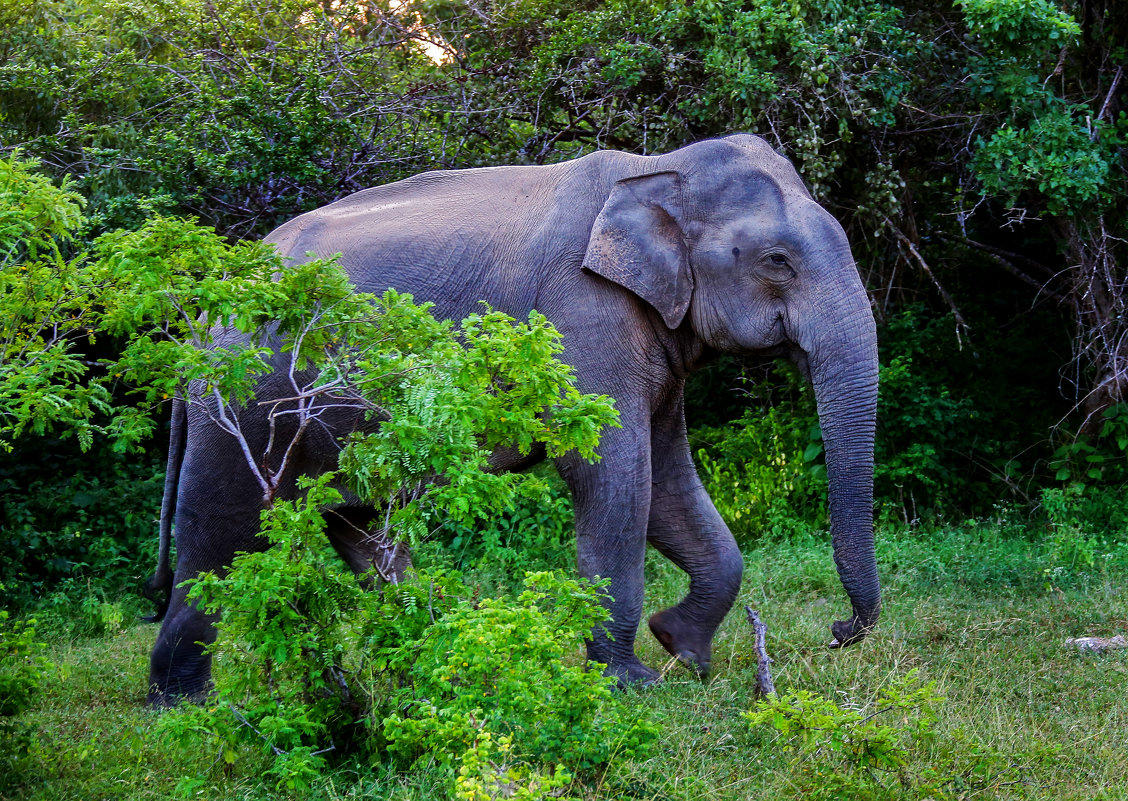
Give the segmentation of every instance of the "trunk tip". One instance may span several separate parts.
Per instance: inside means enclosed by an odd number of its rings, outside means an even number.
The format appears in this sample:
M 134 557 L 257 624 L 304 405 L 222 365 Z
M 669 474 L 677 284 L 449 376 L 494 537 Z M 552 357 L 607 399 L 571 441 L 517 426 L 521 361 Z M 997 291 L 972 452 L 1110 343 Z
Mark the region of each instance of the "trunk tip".
M 855 615 L 848 621 L 836 621 L 830 626 L 833 638 L 829 645 L 830 648 L 842 648 L 858 643 L 871 633 L 876 624 L 877 618 L 876 613 L 869 624 L 863 623 L 860 617 Z

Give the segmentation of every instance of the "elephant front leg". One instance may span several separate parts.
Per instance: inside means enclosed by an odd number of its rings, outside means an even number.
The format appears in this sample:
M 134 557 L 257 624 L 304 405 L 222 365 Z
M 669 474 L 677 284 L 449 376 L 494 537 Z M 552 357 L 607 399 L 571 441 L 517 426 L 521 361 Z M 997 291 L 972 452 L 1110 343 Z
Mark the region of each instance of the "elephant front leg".
M 650 491 L 649 453 L 645 448 L 640 449 L 620 430 L 619 435 L 606 437 L 600 449 L 602 461 L 590 465 L 572 454 L 558 460 L 558 468 L 572 490 L 576 525 L 578 568 L 581 576 L 588 579 L 608 579 L 606 604 L 611 618 L 593 631 L 587 645 L 588 659 L 607 665 L 605 675 L 615 676 L 622 684 L 658 681 L 659 674 L 642 663 L 635 654 L 634 645 L 643 607 L 643 576 Z
M 653 483 L 647 539 L 656 549 L 690 576 L 689 592 L 678 604 L 652 615 L 648 623 L 652 633 L 669 653 L 696 670 L 704 678 L 711 668 L 712 640 L 717 629 L 738 595 L 743 571 L 743 561 L 735 540 L 702 485 L 690 455 L 680 402 L 665 420 L 655 420 Z

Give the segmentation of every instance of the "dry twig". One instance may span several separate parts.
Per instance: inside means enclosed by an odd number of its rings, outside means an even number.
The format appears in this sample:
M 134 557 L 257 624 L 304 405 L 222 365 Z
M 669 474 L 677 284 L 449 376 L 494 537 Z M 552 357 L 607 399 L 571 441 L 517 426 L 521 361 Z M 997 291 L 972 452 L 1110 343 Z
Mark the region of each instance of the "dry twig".
M 756 642 L 755 646 L 758 666 L 756 692 L 758 698 L 776 694 L 770 668 L 772 660 L 768 655 L 766 648 L 766 634 L 767 628 L 756 611 L 746 605 L 745 610 L 749 621 L 755 633 Z

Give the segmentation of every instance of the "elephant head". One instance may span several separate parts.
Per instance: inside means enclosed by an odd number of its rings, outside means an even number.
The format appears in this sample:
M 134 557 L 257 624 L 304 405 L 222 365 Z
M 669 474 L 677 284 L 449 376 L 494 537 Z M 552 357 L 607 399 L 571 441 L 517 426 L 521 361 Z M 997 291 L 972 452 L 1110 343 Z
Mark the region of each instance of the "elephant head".
M 878 374 L 875 322 L 842 226 L 814 201 L 790 163 L 757 137 L 737 136 L 700 144 L 657 160 L 662 169 L 618 180 L 595 221 L 583 267 L 623 286 L 653 306 L 669 329 L 721 352 L 787 351 L 813 383 L 826 452 L 833 550 L 839 575 L 854 608 L 850 619 L 832 624 L 833 647 L 860 641 L 876 623 L 880 610 L 880 591 L 875 558 L 872 508 L 873 456 Z

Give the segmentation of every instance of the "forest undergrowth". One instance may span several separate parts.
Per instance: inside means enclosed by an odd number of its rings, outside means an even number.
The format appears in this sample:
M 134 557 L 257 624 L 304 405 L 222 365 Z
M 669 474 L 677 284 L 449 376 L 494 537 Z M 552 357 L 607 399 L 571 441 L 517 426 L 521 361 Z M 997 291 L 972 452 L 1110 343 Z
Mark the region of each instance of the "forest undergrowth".
M 658 737 L 645 758 L 613 758 L 597 770 L 581 772 L 546 798 L 717 799 L 760 797 L 830 797 L 846 791 L 860 798 L 1123 798 L 1128 791 L 1128 754 L 1122 744 L 1128 721 L 1123 699 L 1128 650 L 1088 653 L 1064 644 L 1072 636 L 1113 636 L 1128 629 L 1128 543 L 1103 543 L 1088 561 L 1064 550 L 1029 524 L 1001 512 L 994 519 L 912 531 L 888 525 L 879 534 L 878 554 L 885 587 L 885 607 L 879 631 L 856 648 L 829 650 L 826 626 L 843 602 L 825 538 L 817 534 L 745 548 L 746 567 L 741 597 L 717 635 L 712 677 L 705 683 L 668 659 L 649 635 L 639 635 L 643 661 L 667 668 L 662 684 L 616 694 L 617 700 L 657 725 Z M 17 719 L 27 746 L 0 795 L 6 799 L 168 798 L 352 798 L 431 799 L 446 793 L 448 775 L 426 758 L 409 767 L 385 757 L 343 761 L 326 768 L 302 791 L 288 791 L 263 777 L 267 759 L 248 745 L 226 759 L 223 745 L 169 735 L 164 714 L 146 708 L 144 679 L 155 627 L 136 622 L 137 600 L 129 596 L 84 607 L 101 619 L 102 632 L 91 636 L 57 612 L 40 613 L 37 637 L 53 667 L 44 674 L 35 706 Z M 768 646 L 780 699 L 753 723 L 746 714 L 755 709 L 756 664 L 752 633 L 740 609 L 745 603 L 759 610 L 769 625 Z M 682 575 L 652 552 L 648 565 L 648 613 L 674 602 L 685 589 Z M 468 570 L 463 580 L 500 589 L 506 582 L 497 565 Z M 538 559 L 542 568 L 564 567 L 571 558 L 564 542 Z M 578 664 L 583 654 L 578 639 L 565 661 Z M 479 797 L 507 797 L 499 789 Z

